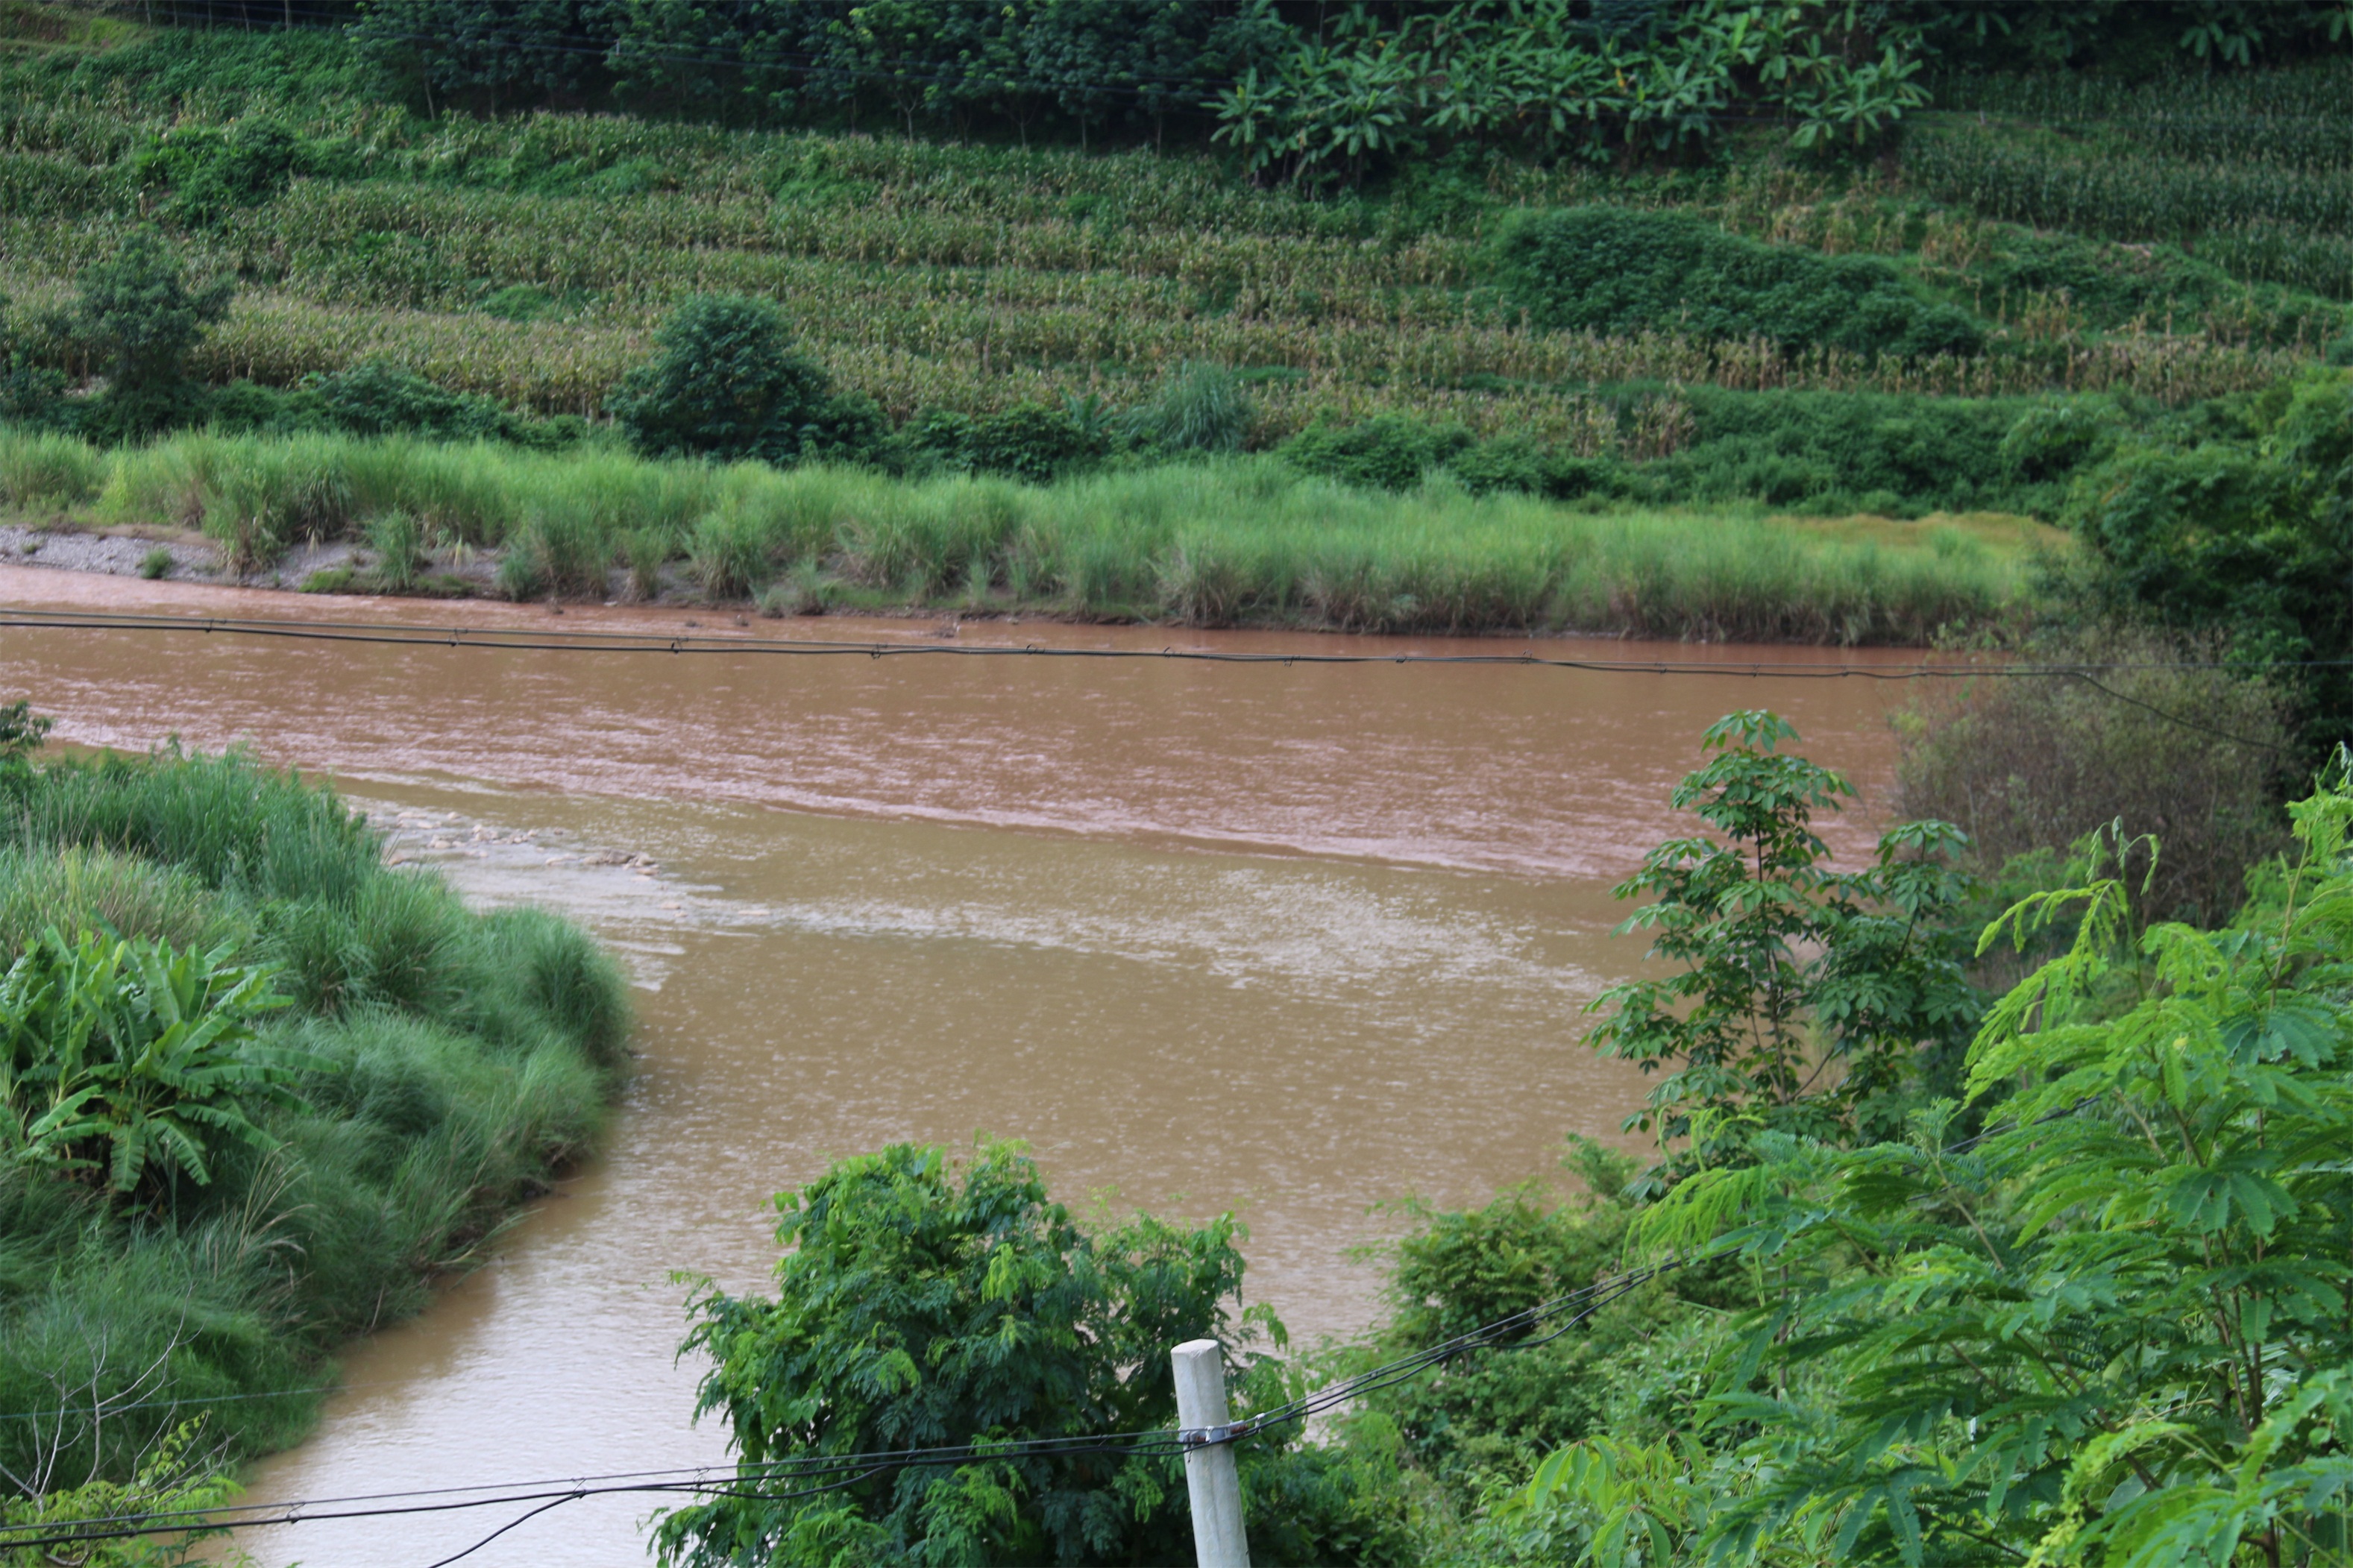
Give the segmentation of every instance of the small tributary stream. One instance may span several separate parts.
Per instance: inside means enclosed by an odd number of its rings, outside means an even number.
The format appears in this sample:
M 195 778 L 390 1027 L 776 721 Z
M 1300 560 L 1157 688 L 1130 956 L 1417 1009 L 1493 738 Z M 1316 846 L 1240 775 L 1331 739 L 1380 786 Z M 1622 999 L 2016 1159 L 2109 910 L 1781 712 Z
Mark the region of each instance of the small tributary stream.
M 1705 724 L 1732 709 L 1771 705 L 1865 788 L 1864 806 L 1829 836 L 1850 858 L 1864 845 L 1889 758 L 1888 683 L 1476 667 L 524 652 L 132 632 L 0 629 L 0 695 L 29 694 L 68 742 L 143 749 L 172 735 L 330 773 L 393 835 L 394 853 L 444 868 L 475 900 L 548 902 L 585 920 L 625 954 L 638 983 L 642 1060 L 600 1159 L 567 1178 L 426 1315 L 353 1348 L 317 1435 L 254 1472 L 258 1501 L 663 1468 L 723 1458 L 721 1433 L 689 1423 L 698 1367 L 675 1362 L 685 1271 L 754 1289 L 775 1259 L 767 1198 L 839 1156 L 904 1138 L 965 1143 L 977 1130 L 1029 1141 L 1060 1199 L 1193 1216 L 1235 1208 L 1250 1226 L 1249 1292 L 1273 1304 L 1301 1342 L 1360 1331 L 1377 1311 L 1378 1268 L 1347 1257 L 1398 1223 L 1367 1206 L 1413 1194 L 1455 1205 L 1551 1169 L 1564 1132 L 1615 1137 L 1642 1080 L 1582 1047 L 1583 1004 L 1641 961 L 1608 889 L 1680 823 L 1666 805 Z M 596 628 L 737 630 L 728 615 L 307 599 L 0 566 L 0 603 L 190 614 Z M 267 1567 L 423 1568 L 505 1521 L 470 1512 L 288 1526 L 241 1542 Z M 571 1503 L 483 1547 L 470 1564 L 611 1565 L 639 1560 L 648 1501 L 617 1498 Z M 967 623 L 959 639 L 1081 647 L 1498 651 L 1499 644 Z M 742 635 L 923 639 L 920 624 L 755 623 Z M 1549 650 L 1605 658 L 1719 658 L 1738 650 L 1581 642 Z M 1775 648 L 1757 658 L 1858 663 L 1873 655 Z

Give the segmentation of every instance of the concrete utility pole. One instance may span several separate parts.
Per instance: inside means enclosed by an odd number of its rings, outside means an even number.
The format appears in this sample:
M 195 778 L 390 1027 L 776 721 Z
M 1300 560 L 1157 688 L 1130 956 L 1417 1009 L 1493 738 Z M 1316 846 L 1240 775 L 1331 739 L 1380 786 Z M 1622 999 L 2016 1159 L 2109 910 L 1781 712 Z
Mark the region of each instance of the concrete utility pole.
M 1229 1440 L 1232 1428 L 1225 1383 L 1221 1344 L 1212 1338 L 1181 1343 L 1172 1352 L 1180 1437 L 1186 1451 L 1186 1465 L 1198 1568 L 1249 1568 L 1249 1557 L 1234 1449 Z

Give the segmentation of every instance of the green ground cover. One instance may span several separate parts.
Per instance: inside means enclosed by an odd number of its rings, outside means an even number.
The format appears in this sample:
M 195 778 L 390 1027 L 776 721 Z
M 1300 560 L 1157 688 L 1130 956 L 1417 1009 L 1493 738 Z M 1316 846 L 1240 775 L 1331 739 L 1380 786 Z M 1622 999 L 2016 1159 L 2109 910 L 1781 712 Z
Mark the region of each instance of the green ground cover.
M 378 836 L 323 786 L 238 756 L 61 757 L 32 766 L 23 742 L 37 737 L 20 706 L 2 713 L 14 742 L 0 780 L 0 940 L 12 965 L 0 984 L 0 1401 L 12 1414 L 0 1435 L 14 1522 L 51 1492 L 52 1517 L 135 1510 L 231 1460 L 285 1446 L 308 1428 L 341 1342 L 419 1310 L 438 1279 L 467 1268 L 522 1201 L 591 1145 L 627 1058 L 628 1006 L 618 971 L 577 927 L 536 910 L 470 914 L 436 875 L 385 867 Z

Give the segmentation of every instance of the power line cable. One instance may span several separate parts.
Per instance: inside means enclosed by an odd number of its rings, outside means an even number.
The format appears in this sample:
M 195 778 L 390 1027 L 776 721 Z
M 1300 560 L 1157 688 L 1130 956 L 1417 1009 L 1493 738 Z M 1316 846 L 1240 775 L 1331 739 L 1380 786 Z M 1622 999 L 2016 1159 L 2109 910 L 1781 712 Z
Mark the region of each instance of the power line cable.
M 1989 663 L 1964 660 L 1839 664 L 1800 659 L 1605 659 L 1538 655 L 1531 646 L 1517 653 L 1273 652 L 1194 647 L 1087 647 L 907 638 L 902 641 L 761 637 L 649 632 L 554 631 L 340 620 L 175 616 L 95 611 L 36 611 L 0 607 L 0 628 L 187 633 L 487 651 L 727 654 L 881 658 L 920 657 L 1151 660 L 1249 665 L 1485 665 L 1558 668 L 1599 673 L 1882 679 L 2091 677 L 2093 672 L 2202 669 L 2261 672 L 2353 667 L 2353 658 L 2287 660 L 2133 660 L 2052 663 Z
M 1525 1351 L 1555 1341 L 1610 1303 L 1667 1273 L 1731 1254 L 1721 1237 L 1704 1249 L 1610 1276 L 1229 1425 L 1204 1432 L 1153 1431 L 968 1444 L 946 1447 L 835 1455 L 814 1454 L 735 1466 L 724 1479 L 712 1479 L 712 1468 L 617 1473 L 613 1476 L 367 1494 L 274 1504 L 241 1504 L 0 1527 L 0 1550 L 293 1523 L 314 1520 L 394 1517 L 523 1503 L 537 1506 L 435 1568 L 444 1568 L 540 1512 L 586 1497 L 624 1494 L 731 1497 L 777 1502 L 845 1488 L 892 1468 L 959 1464 L 983 1459 L 1109 1453 L 1130 1457 L 1173 1457 L 1198 1447 L 1235 1443 L 1279 1426 L 1295 1424 L 1472 1352 Z M 784 1493 L 744 1489 L 768 1479 L 805 1479 L 819 1476 L 833 1477 L 821 1484 Z M 1944 1154 L 1964 1152 L 2016 1125 L 1997 1124 L 1944 1148 Z M 2093 1101 L 2088 1098 L 2045 1113 L 2027 1125 L 2041 1125 L 2077 1113 Z M 48 1531 L 29 1539 L 9 1531 Z M 222 1517 L 237 1512 L 261 1516 L 238 1520 Z
M 2094 674 L 2140 669 L 2220 669 L 2263 673 L 2279 670 L 2346 668 L 2352 660 L 2161 660 L 2046 665 L 1968 662 L 1835 665 L 1813 661 L 1599 660 L 1538 656 L 1531 647 L 1519 654 L 1266 653 L 1198 648 L 1093 648 L 1022 645 L 764 638 L 590 632 L 535 633 L 512 629 L 417 626 L 390 623 L 146 616 L 109 612 L 27 612 L 0 607 L 0 628 L 195 632 L 344 643 L 497 651 L 770 655 L 883 658 L 929 655 L 971 658 L 1033 658 L 1265 665 L 1490 665 L 1556 668 L 1596 673 L 1713 676 L 1792 679 L 1861 679 L 1887 681 L 1988 678 L 2077 679 L 2112 698 L 2175 725 L 2251 749 L 2289 755 L 2286 745 L 2235 734 L 2115 689 Z

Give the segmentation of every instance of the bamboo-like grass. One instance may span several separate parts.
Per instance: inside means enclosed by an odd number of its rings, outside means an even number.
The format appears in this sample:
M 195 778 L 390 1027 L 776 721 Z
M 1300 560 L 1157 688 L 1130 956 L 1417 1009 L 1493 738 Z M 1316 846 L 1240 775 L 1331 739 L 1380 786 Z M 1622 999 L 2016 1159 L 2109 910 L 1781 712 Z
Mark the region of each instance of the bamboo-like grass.
M 1143 617 L 1201 626 L 1312 626 L 1359 630 L 1466 633 L 1572 632 L 1850 644 L 1924 642 L 1941 626 L 1996 617 L 2024 591 L 2025 552 L 2000 550 L 1960 530 L 1903 524 L 1866 539 L 1789 526 L 1752 509 L 1591 510 L 1509 493 L 1473 497 L 1443 475 L 1406 494 L 1360 490 L 1306 476 L 1267 455 L 1106 470 L 1046 486 L 956 474 L 905 480 L 868 469 L 647 459 L 602 443 L 557 453 L 390 438 L 187 435 L 104 452 L 54 437 L 0 432 L 0 494 L 24 509 L 59 508 L 109 523 L 200 527 L 241 564 L 260 565 L 298 538 L 361 538 L 374 518 L 410 518 L 443 548 L 502 549 L 535 565 L 512 580 L 578 596 L 602 596 L 625 564 L 648 580 L 663 562 L 681 562 L 714 599 L 751 598 L 788 574 L 834 584 L 865 604 L 1043 610 L 1084 617 Z

